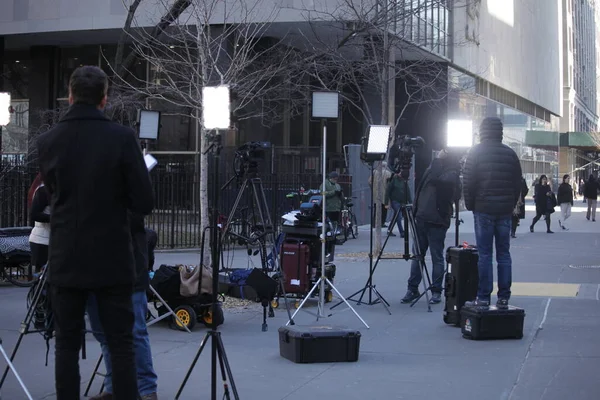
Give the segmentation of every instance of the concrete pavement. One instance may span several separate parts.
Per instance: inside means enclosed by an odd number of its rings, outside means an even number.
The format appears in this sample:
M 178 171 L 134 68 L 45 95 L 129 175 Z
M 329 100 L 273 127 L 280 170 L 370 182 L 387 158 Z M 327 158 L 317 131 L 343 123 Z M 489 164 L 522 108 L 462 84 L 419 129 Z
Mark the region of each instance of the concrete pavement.
M 463 339 L 458 328 L 446 326 L 442 321 L 442 305 L 433 306 L 433 313 L 428 313 L 423 300 L 413 308 L 399 304 L 406 288 L 409 266 L 406 261 L 381 261 L 375 276 L 375 285 L 391 304 L 392 316 L 380 305 L 354 307 L 371 327 L 367 330 L 351 312 L 334 310 L 333 315 L 318 324 L 342 325 L 358 329 L 362 334 L 360 360 L 356 363 L 296 365 L 279 356 L 277 328 L 287 322 L 285 310 L 277 309 L 275 318 L 268 320 L 269 332 L 261 332 L 262 313 L 255 308 L 227 312 L 221 331 L 241 399 L 258 400 L 297 400 L 309 398 L 344 399 L 418 399 L 422 398 L 512 400 L 544 399 L 549 400 L 583 400 L 600 398 L 600 382 L 596 376 L 600 366 L 600 304 L 598 297 L 600 286 L 600 223 L 586 222 L 584 214 L 575 208 L 567 232 L 560 231 L 556 222 L 558 213 L 553 214 L 554 235 L 546 234 L 539 222 L 536 234 L 527 230 L 533 213 L 528 207 L 527 216 L 512 243 L 514 294 L 511 303 L 526 310 L 524 339 L 518 340 L 476 342 Z M 172 399 L 206 331 L 200 326 L 191 334 L 170 330 L 164 323 L 150 327 L 155 366 L 159 376 L 159 393 L 161 399 Z M 15 362 L 35 399 L 53 399 L 53 356 L 51 351 L 49 367 L 44 367 L 45 344 L 39 335 L 27 336 Z M 346 296 L 363 287 L 367 278 L 368 227 L 362 227 L 358 238 L 336 248 L 338 272 L 334 284 Z M 0 290 L 0 333 L 7 351 L 11 350 L 17 337 L 19 324 L 25 313 L 25 290 L 4 285 Z M 210 352 L 202 355 L 181 399 L 210 399 Z M 157 254 L 157 264 L 195 263 L 199 255 L 190 252 Z M 99 353 L 97 345 L 90 336 L 88 340 L 88 359 L 81 361 L 82 383 L 87 381 Z M 472 214 L 463 212 L 460 241 L 474 243 Z M 16 400 L 25 398 L 11 375 L 1 392 L 4 400 Z M 295 321 L 299 324 L 315 324 L 315 318 L 302 310 Z M 391 238 L 386 252 L 399 252 L 402 248 L 401 238 Z M 236 255 L 235 265 L 247 266 L 245 256 Z M 454 244 L 453 228 L 448 233 L 446 245 Z

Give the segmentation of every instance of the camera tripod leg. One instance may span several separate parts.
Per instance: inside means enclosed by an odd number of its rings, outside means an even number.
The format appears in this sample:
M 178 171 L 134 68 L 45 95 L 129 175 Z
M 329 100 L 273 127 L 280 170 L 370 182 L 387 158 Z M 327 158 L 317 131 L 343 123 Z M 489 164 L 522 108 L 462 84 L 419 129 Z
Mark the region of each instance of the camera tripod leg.
M 11 359 L 10 360 L 4 349 L 2 346 L 2 341 L 0 338 L 0 352 L 7 363 L 7 369 L 13 370 L 12 371 L 16 378 L 19 384 L 23 390 L 25 394 L 29 400 L 33 400 L 33 398 L 29 392 L 27 388 L 21 378 L 14 366 Z
M 362 318 L 354 309 L 350 304 L 337 289 L 329 279 L 325 277 L 322 277 L 329 286 L 342 300 L 355 315 L 365 326 L 368 329 L 370 329 L 369 325 L 365 322 Z
M 430 302 L 430 300 L 427 289 L 427 285 L 425 282 L 426 278 L 429 283 L 431 287 L 431 282 L 427 268 L 424 260 L 424 256 L 421 249 L 418 237 L 416 222 L 412 211 L 412 207 L 407 207 L 406 210 L 407 224 L 413 239 L 413 246 L 415 254 L 413 256 L 418 260 L 421 273 L 421 280 L 423 284 L 424 291 L 409 307 L 413 307 L 420 298 L 425 294 L 428 310 L 428 312 L 432 312 Z
M 321 281 L 322 279 L 326 279 L 322 275 L 319 279 L 313 286 L 309 292 L 304 298 L 298 308 L 294 313 L 290 319 L 286 324 L 286 326 L 290 325 L 292 322 L 294 318 L 302 308 L 304 305 L 312 295 L 315 290 L 319 287 L 320 287 Z
M 26 315 L 24 319 L 21 323 L 20 332 L 16 343 L 11 353 L 10 362 L 13 362 L 19 349 L 24 336 L 30 333 L 35 333 L 30 330 L 30 325 L 35 315 L 36 309 L 43 292 L 46 280 L 47 267 L 43 271 L 35 285 L 37 285 Z M 7 365 L 0 380 L 0 389 L 2 388 L 9 370 L 9 366 Z
M 184 388 L 199 358 L 207 343 L 209 338 L 213 333 L 212 331 L 208 331 L 202 341 L 198 350 L 191 365 L 187 372 L 181 385 L 175 397 L 175 400 L 179 399 Z
M 227 380 L 228 378 L 233 394 L 234 400 L 239 400 L 239 397 L 230 366 L 221 337 L 220 332 L 215 332 L 213 336 L 213 340 L 217 340 L 217 352 L 218 358 L 220 365 L 225 391 L 227 397 L 225 398 L 229 399 L 228 390 Z

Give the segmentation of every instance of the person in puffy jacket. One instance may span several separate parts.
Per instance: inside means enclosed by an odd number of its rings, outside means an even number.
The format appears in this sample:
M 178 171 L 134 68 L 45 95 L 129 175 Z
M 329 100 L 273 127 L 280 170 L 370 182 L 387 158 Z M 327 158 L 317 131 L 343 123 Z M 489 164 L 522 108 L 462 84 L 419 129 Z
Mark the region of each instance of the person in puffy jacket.
M 474 213 L 475 234 L 479 257 L 478 262 L 479 280 L 478 291 L 476 300 L 467 304 L 483 307 L 489 306 L 493 289 L 493 250 L 495 241 L 498 276 L 498 300 L 496 304 L 498 308 L 506 309 L 511 295 L 512 273 L 512 261 L 510 253 L 510 238 L 513 212 L 521 194 L 522 172 L 518 156 L 512 149 L 502 143 L 503 127 L 501 120 L 495 117 L 488 117 L 483 120 L 480 127 L 480 143 L 472 148 L 468 153 L 463 173 L 464 200 L 466 208 Z
M 571 213 L 571 208 L 573 204 L 574 200 L 574 190 L 570 184 L 570 177 L 567 173 L 563 177 L 563 181 L 558 189 L 557 202 L 561 209 L 561 219 L 559 219 L 559 225 L 563 230 L 567 230 L 565 224 L 566 220 L 570 217 Z
M 48 261 L 48 250 L 50 234 L 50 197 L 44 184 L 41 182 L 34 192 L 31 204 L 30 215 L 30 224 L 33 228 L 29 237 L 31 253 L 31 264 L 34 268 L 34 273 L 39 273 Z
M 534 198 L 536 209 L 536 215 L 534 218 L 530 227 L 530 232 L 534 233 L 534 226 L 544 215 L 547 227 L 547 233 L 554 233 L 551 229 L 551 214 L 554 213 L 554 209 L 555 205 L 553 199 L 553 194 L 546 175 L 541 175 L 538 184 L 535 185 Z
M 595 222 L 596 209 L 597 205 L 598 191 L 600 191 L 600 185 L 598 181 L 594 175 L 591 175 L 585 185 L 584 194 L 588 204 L 586 217 L 589 221 L 591 216 L 593 222 Z

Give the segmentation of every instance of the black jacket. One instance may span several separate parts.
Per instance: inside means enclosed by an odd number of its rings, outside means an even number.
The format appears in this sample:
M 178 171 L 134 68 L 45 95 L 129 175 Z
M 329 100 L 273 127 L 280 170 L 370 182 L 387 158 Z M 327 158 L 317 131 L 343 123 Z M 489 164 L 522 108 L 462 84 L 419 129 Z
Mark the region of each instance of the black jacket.
M 454 203 L 460 199 L 461 190 L 460 186 L 459 167 L 458 163 L 452 163 L 445 159 L 433 159 L 431 164 L 424 173 L 423 177 L 416 191 L 414 205 L 414 213 L 416 218 L 425 222 L 440 226 L 449 229 Z
M 31 208 L 30 213 L 30 226 L 34 227 L 35 222 L 48 223 L 50 222 L 50 214 L 44 213 L 45 208 L 50 205 L 50 197 L 47 190 L 45 185 L 41 185 L 36 191 L 32 200 Z
M 518 157 L 512 149 L 502 143 L 502 131 L 496 136 L 489 134 L 481 137 L 481 143 L 473 147 L 468 153 L 463 172 L 464 199 L 467 210 L 498 216 L 504 215 L 508 216 L 512 215 L 515 206 L 519 198 L 521 191 L 522 170 Z
M 600 185 L 599 185 L 597 180 L 593 179 L 595 180 L 589 180 L 585 182 L 584 193 L 584 197 L 588 199 L 597 199 L 598 195 L 598 190 L 600 189 Z
M 573 189 L 570 184 L 566 183 L 562 183 L 558 188 L 557 201 L 558 204 L 566 203 L 570 203 L 572 206 L 574 201 L 573 196 Z
M 134 255 L 136 279 L 134 285 L 134 291 L 147 291 L 149 283 L 148 267 L 149 263 L 148 242 L 144 225 L 144 216 L 140 214 L 129 213 L 133 251 Z
M 128 215 L 128 210 L 145 216 L 153 210 L 153 194 L 150 180 L 140 148 L 132 130 L 110 121 L 94 106 L 74 105 L 54 128 L 38 138 L 38 159 L 42 178 L 51 196 L 51 228 L 49 254 L 49 281 L 52 285 L 89 289 L 121 285 L 133 285 L 135 275 L 131 231 Z
M 551 189 L 549 185 L 543 185 L 539 183 L 535 185 L 534 194 L 534 199 L 536 207 L 536 212 L 541 215 L 554 212 L 553 203 L 552 193 Z M 550 193 L 550 196 L 547 194 Z

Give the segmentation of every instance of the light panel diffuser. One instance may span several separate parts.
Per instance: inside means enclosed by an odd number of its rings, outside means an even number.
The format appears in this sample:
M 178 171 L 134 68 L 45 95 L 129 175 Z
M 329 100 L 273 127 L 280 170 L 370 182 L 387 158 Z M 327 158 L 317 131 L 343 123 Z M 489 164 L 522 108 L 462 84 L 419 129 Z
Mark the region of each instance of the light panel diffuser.
M 391 133 L 391 126 L 375 125 L 369 126 L 369 132 L 366 153 L 369 154 L 386 154 L 388 150 Z
M 157 140 L 158 138 L 160 126 L 160 112 L 151 110 L 139 110 L 138 112 L 139 134 L 139 138 L 143 140 Z
M 11 97 L 10 93 L 0 92 L 0 126 L 5 126 L 9 124 L 10 120 L 10 115 Z
M 230 94 L 229 87 L 225 85 L 220 86 L 210 87 L 203 87 L 202 109 L 203 113 L 202 117 L 204 128 L 208 130 L 219 129 L 226 129 L 230 128 Z
M 473 121 L 469 120 L 448 120 L 447 129 L 447 147 L 472 147 L 473 143 Z
M 338 118 L 339 100 L 339 94 L 336 92 L 313 92 L 312 97 L 312 118 Z

